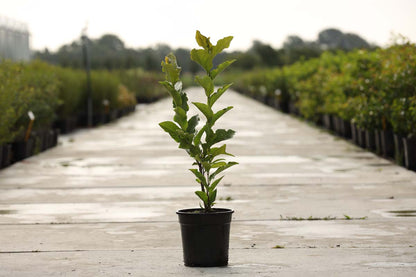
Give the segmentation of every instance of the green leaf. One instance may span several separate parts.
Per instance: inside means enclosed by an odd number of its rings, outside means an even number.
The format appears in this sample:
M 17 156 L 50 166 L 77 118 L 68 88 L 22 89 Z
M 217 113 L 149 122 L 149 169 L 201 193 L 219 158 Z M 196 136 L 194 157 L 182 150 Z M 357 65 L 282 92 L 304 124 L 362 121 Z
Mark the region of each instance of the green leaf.
M 207 185 L 207 181 L 204 175 L 196 169 L 189 169 L 200 181 L 204 186 L 205 188 Z
M 159 124 L 163 130 L 167 132 L 175 141 L 179 143 L 180 142 L 180 138 L 178 134 L 177 133 L 178 129 L 179 130 L 181 129 L 173 122 L 169 121 L 165 121 L 160 123 Z
M 187 150 L 191 149 L 193 145 L 192 144 L 193 134 L 190 134 L 186 132 L 181 129 L 179 129 L 175 132 L 178 134 L 180 141 L 179 148 Z
M 180 80 L 179 78 L 181 70 L 182 69 L 178 66 L 176 58 L 174 54 L 170 53 L 165 57 L 165 61 L 161 61 L 162 71 L 167 74 L 166 75 L 166 80 L 173 84 L 173 85 Z
M 218 112 L 213 115 L 212 124 L 213 124 L 224 114 L 233 108 L 234 107 L 230 106 L 228 107 L 223 109 L 218 111 Z
M 236 162 L 229 162 L 224 166 L 222 166 L 217 169 L 214 173 L 210 175 L 210 180 L 214 179 L 216 175 L 217 175 L 223 171 L 234 165 L 239 164 Z
M 205 192 L 201 191 L 195 191 L 195 193 L 204 203 L 206 207 L 209 206 L 208 201 L 208 197 Z
M 227 36 L 229 37 L 225 37 L 219 40 L 218 40 L 216 45 L 211 48 L 213 49 L 212 52 L 214 56 L 215 56 L 221 52 L 225 49 L 229 47 L 231 42 L 233 38 L 233 36 Z
M 186 130 L 188 126 L 187 117 L 185 110 L 178 106 L 174 109 L 175 112 L 174 121 L 178 123 L 181 126 L 182 130 Z
M 174 103 L 174 107 L 183 105 L 182 104 L 182 99 L 181 94 L 177 91 L 175 89 L 173 85 L 168 81 L 163 81 L 159 82 L 161 84 L 166 88 L 173 99 Z
M 228 155 L 233 156 L 233 155 L 226 152 L 226 146 L 225 144 L 220 147 L 212 147 L 209 152 L 209 153 L 211 156 L 211 158 L 213 158 L 219 155 Z M 224 159 L 220 159 L 216 161 L 213 162 L 217 162 Z
M 211 78 L 213 79 L 217 78 L 215 77 L 222 72 L 233 63 L 237 60 L 235 59 L 231 60 L 229 60 L 224 62 L 220 64 L 219 64 L 217 68 L 211 71 Z
M 196 35 L 195 37 L 198 44 L 200 46 L 207 50 L 210 50 L 213 46 L 210 41 L 210 40 L 209 36 L 208 38 L 202 35 L 199 30 L 196 31 Z
M 211 163 L 210 163 L 207 161 L 203 161 L 202 164 L 203 167 L 206 173 L 207 172 L 211 169 Z
M 213 163 L 217 163 L 223 161 L 225 161 L 225 159 L 223 158 L 219 159 L 217 159 L 212 162 Z M 233 156 L 235 155 L 227 154 Z
M 188 128 L 187 126 L 186 132 L 191 133 L 191 134 L 195 133 L 195 127 L 198 125 L 199 121 L 200 120 L 198 115 L 195 115 L 189 119 L 188 124 Z
M 213 56 L 207 51 L 203 49 L 192 49 L 191 52 L 191 59 L 196 62 L 204 68 L 207 73 L 212 69 L 213 65 Z
M 214 205 L 214 201 L 216 200 L 217 191 L 216 189 L 212 191 L 209 195 L 209 206 L 213 206 Z
M 224 177 L 223 175 L 222 177 L 221 177 L 216 180 L 210 185 L 210 189 L 213 190 L 215 189 L 220 182 Z
M 226 165 L 228 163 L 224 162 L 216 162 L 218 163 L 213 163 L 211 166 L 211 168 L 218 168 Z
M 201 149 L 199 147 L 192 145 L 192 144 L 191 142 L 189 149 L 188 154 L 196 160 L 196 161 L 200 162 L 200 158 L 199 157 L 201 154 Z M 194 165 L 197 163 L 193 164 Z
M 232 138 L 235 133 L 235 131 L 230 129 L 228 130 L 222 129 L 218 129 L 217 131 L 216 129 L 214 136 L 209 138 L 207 138 L 207 142 L 209 145 L 213 145 L 219 142 Z
M 188 98 L 186 94 L 187 93 L 180 93 L 181 100 L 181 104 L 178 106 L 181 106 L 184 111 L 187 112 L 189 109 L 188 102 Z
M 207 105 L 203 103 L 196 102 L 192 102 L 205 116 L 206 117 L 208 122 L 211 122 L 213 116 L 213 112 L 211 108 Z
M 215 102 L 223 95 L 228 88 L 232 86 L 232 83 L 226 85 L 221 88 L 218 89 L 216 93 L 212 94 L 208 101 L 210 107 L 212 107 Z
M 198 76 L 195 77 L 196 82 L 205 89 L 205 93 L 208 98 L 214 91 L 214 85 L 212 79 L 208 76 L 206 75 L 202 77 Z
M 201 138 L 206 129 L 206 125 L 205 127 L 204 125 L 194 138 L 193 141 L 196 146 L 200 145 Z

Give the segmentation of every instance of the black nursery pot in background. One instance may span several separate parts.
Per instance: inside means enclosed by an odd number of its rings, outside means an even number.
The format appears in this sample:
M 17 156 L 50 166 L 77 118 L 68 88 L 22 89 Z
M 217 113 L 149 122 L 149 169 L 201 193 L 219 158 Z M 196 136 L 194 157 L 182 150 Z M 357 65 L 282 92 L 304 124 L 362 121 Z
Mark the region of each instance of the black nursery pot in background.
M 358 141 L 357 128 L 355 124 L 356 123 L 351 122 L 350 124 L 351 134 L 352 141 L 356 144 L 358 144 Z
M 365 130 L 365 144 L 367 149 L 371 151 L 375 151 L 376 149 L 375 135 L 375 131 L 371 130 Z
M 397 164 L 402 166 L 405 165 L 404 148 L 403 141 L 403 137 L 399 136 L 401 135 L 393 134 L 394 144 L 394 157 L 395 161 Z
M 21 141 L 15 142 L 12 144 L 13 158 L 12 162 L 16 162 L 27 158 L 33 155 L 35 146 L 35 141 L 30 138 L 26 141 Z
M 185 266 L 194 267 L 213 267 L 226 266 L 228 262 L 229 240 L 230 226 L 233 210 L 216 208 L 212 212 L 206 213 L 201 209 L 185 209 L 177 211 L 181 228 L 184 262 Z
M 1 154 L 0 161 L 0 169 L 8 166 L 11 164 L 12 150 L 12 145 L 10 144 L 6 144 L 2 146 L 0 144 L 0 150 Z
M 384 130 L 380 130 L 380 138 L 382 150 L 382 155 L 387 158 L 389 157 L 394 158 L 394 140 L 393 133 L 392 131 Z
M 404 153 L 405 163 L 406 168 L 416 171 L 416 137 L 412 137 L 410 138 L 403 138 Z

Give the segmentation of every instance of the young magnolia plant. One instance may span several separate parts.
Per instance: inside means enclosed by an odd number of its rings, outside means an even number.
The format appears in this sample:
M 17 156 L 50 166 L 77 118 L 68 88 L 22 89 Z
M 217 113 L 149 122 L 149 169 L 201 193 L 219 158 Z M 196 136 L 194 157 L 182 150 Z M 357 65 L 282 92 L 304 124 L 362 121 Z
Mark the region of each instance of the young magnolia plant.
M 197 31 L 196 34 L 196 40 L 198 44 L 203 49 L 191 49 L 191 59 L 197 63 L 205 70 L 206 74 L 202 76 L 196 76 L 195 80 L 200 86 L 204 88 L 206 97 L 206 103 L 192 102 L 206 118 L 205 123 L 199 130 L 197 127 L 200 120 L 198 114 L 188 118 L 187 112 L 189 111 L 188 98 L 186 94 L 182 89 L 182 83 L 180 79 L 181 68 L 178 66 L 176 58 L 173 54 L 169 54 L 162 63 L 162 71 L 166 73 L 166 81 L 159 82 L 166 88 L 173 99 L 173 109 L 175 113 L 172 121 L 166 121 L 159 124 L 179 145 L 179 147 L 185 150 L 195 161 L 193 165 L 198 166 L 189 170 L 196 176 L 196 180 L 200 185 L 201 189 L 195 192 L 197 196 L 203 201 L 203 207 L 200 205 L 206 212 L 210 212 L 215 202 L 217 194 L 217 186 L 224 176 L 220 177 L 218 175 L 228 168 L 238 163 L 234 162 L 228 162 L 220 156 L 225 155 L 234 156 L 226 152 L 226 144 L 219 145 L 220 143 L 233 137 L 236 131 L 221 129 L 213 129 L 215 124 L 220 117 L 233 108 L 232 106 L 227 107 L 217 111 L 213 111 L 213 106 L 216 102 L 227 90 L 232 84 L 225 85 L 215 91 L 214 84 L 214 80 L 218 75 L 236 60 L 229 60 L 222 63 L 216 68 L 213 68 L 213 61 L 214 57 L 225 49 L 228 48 L 233 37 L 229 36 L 219 40 L 214 46 L 209 39 Z

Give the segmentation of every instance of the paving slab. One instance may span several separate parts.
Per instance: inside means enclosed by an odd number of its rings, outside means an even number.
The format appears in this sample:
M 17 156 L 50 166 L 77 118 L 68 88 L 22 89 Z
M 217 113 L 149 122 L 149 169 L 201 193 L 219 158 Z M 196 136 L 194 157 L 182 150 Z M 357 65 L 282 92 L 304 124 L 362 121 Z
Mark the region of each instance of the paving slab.
M 149 105 L 138 105 L 136 112 L 113 123 L 90 130 L 82 130 L 61 137 L 59 146 L 0 171 L 0 276 L 199 276 L 237 275 L 242 276 L 375 276 L 416 276 L 416 173 L 409 171 L 307 123 L 279 112 L 231 91 L 216 105 L 220 106 L 233 105 L 234 109 L 225 116 L 219 127 L 236 129 L 235 138 L 227 143 L 229 152 L 235 154 L 239 165 L 230 169 L 219 188 L 217 206 L 235 209 L 231 228 L 230 265 L 224 268 L 188 268 L 183 266 L 179 226 L 175 211 L 181 208 L 197 207 L 198 201 L 193 192 L 197 187 L 190 172 L 192 161 L 156 124 L 172 117 L 171 102 L 168 98 Z M 200 89 L 188 89 L 191 101 L 198 101 L 205 94 Z

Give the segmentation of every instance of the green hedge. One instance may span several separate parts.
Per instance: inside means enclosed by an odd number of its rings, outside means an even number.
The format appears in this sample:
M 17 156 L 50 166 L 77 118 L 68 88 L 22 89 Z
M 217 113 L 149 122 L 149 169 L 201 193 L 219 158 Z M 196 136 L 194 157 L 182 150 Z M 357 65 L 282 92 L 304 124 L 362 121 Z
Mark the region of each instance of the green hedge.
M 0 65 L 0 144 L 10 142 L 16 139 L 22 139 L 24 135 L 25 130 L 29 124 L 28 112 L 32 111 L 36 118 L 33 128 L 37 129 L 46 128 L 51 126 L 56 117 L 55 111 L 59 102 L 58 93 L 58 80 L 52 67 L 44 63 L 38 62 L 34 62 L 28 65 L 21 64 L 4 61 Z
M 369 51 L 359 50 L 347 53 L 341 52 L 334 53 L 326 52 L 318 58 L 293 64 L 282 68 L 259 70 L 241 73 L 235 86 L 239 90 L 253 97 L 262 99 L 267 98 L 279 101 L 280 108 L 293 104 L 299 109 L 300 114 L 308 120 L 317 121 L 325 114 L 335 115 L 347 120 L 354 122 L 360 127 L 370 130 L 379 129 L 390 129 L 402 136 L 416 135 L 416 45 L 409 43 L 400 45 L 395 45 L 388 48 Z
M 159 73 L 155 73 L 147 72 L 141 69 L 131 69 L 129 70 L 119 71 L 118 75 L 121 81 L 128 89 L 134 93 L 138 102 L 142 102 L 147 103 L 161 98 L 167 96 L 167 95 L 163 88 L 158 82 L 163 79 L 163 75 Z
M 0 145 L 22 139 L 29 124 L 28 112 L 32 111 L 35 115 L 34 130 L 50 129 L 54 121 L 71 117 L 75 117 L 81 113 L 85 113 L 87 94 L 86 76 L 85 71 L 54 66 L 40 61 L 34 61 L 30 63 L 18 63 L 5 60 L 0 62 Z M 138 73 L 124 72 L 91 71 L 91 82 L 93 106 L 94 113 L 101 113 L 131 107 L 136 104 L 136 95 L 145 94 L 144 98 L 154 100 L 163 96 L 158 81 L 159 75 L 143 72 Z

